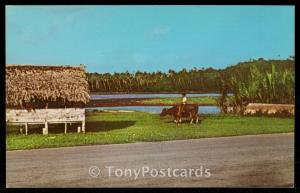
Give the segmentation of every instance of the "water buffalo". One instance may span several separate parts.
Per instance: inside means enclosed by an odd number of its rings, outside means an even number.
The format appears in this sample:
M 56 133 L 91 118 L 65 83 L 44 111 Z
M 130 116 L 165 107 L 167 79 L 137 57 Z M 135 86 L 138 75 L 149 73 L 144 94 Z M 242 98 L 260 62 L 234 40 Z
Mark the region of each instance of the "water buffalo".
M 169 115 L 173 116 L 174 120 L 177 124 L 180 122 L 182 117 L 188 117 L 191 119 L 190 123 L 192 124 L 194 120 L 197 124 L 199 119 L 198 114 L 198 105 L 190 104 L 186 104 L 184 105 L 176 105 L 170 108 L 164 108 L 161 113 L 160 116 L 164 116 Z

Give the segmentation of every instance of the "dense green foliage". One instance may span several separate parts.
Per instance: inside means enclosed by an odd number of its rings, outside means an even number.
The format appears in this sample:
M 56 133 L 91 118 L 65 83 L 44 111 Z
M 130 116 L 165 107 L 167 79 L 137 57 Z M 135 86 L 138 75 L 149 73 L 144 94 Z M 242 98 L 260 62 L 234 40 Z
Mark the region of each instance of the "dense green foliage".
M 156 114 L 145 113 L 141 112 L 123 113 L 108 113 L 94 112 L 92 113 L 87 113 L 86 134 L 76 133 L 76 125 L 72 128 L 68 129 L 68 135 L 63 134 L 64 127 L 62 123 L 60 128 L 49 128 L 49 135 L 46 136 L 41 134 L 41 129 L 33 128 L 34 125 L 30 125 L 28 136 L 17 133 L 18 129 L 13 134 L 11 130 L 14 125 L 7 128 L 6 146 L 7 150 L 27 149 L 85 145 L 102 144 L 130 143 L 144 141 L 159 141 L 185 139 L 190 139 L 212 137 L 231 136 L 257 134 L 294 132 L 294 118 L 278 118 L 256 117 L 246 117 L 226 115 L 210 116 L 202 116 L 202 123 L 189 125 L 188 121 L 177 126 L 170 117 L 161 117 Z
M 295 72 L 293 60 L 289 63 L 288 62 L 268 61 L 268 63 L 263 60 L 259 60 L 255 65 L 248 66 L 244 65 L 244 68 L 234 69 L 228 69 L 220 74 L 220 91 L 222 95 L 219 99 L 219 105 L 223 107 L 222 110 L 226 113 L 226 106 L 233 106 L 235 111 L 243 112 L 244 107 L 249 103 L 272 103 L 277 104 L 281 103 L 286 104 L 293 104 L 295 99 Z M 232 97 L 227 97 L 227 92 L 231 92 L 235 95 Z
M 90 90 L 93 92 L 103 92 L 107 93 L 120 92 L 157 92 L 155 93 L 164 92 L 196 92 L 200 93 L 219 92 L 221 88 L 220 80 L 222 79 L 227 80 L 227 77 L 238 76 L 245 80 L 249 78 L 250 68 L 252 66 L 257 66 L 258 70 L 264 72 L 270 72 L 272 69 L 272 65 L 274 65 L 278 71 L 291 70 L 293 73 L 295 66 L 293 57 L 283 60 L 265 60 L 261 58 L 256 60 L 251 60 L 246 62 L 242 62 L 220 70 L 211 68 L 205 69 L 194 68 L 189 70 L 183 69 L 177 72 L 173 70 L 170 70 L 166 73 L 158 71 L 156 72 L 142 72 L 138 71 L 134 73 L 125 72 L 123 73 L 116 73 L 112 74 L 108 73 L 101 74 L 97 73 L 87 73 Z

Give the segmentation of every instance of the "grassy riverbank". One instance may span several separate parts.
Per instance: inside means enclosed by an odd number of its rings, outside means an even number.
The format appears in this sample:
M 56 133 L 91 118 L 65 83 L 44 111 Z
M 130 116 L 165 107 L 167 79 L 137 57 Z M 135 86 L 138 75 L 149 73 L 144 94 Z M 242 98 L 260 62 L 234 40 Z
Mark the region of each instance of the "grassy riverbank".
M 178 126 L 175 125 L 170 117 L 159 117 L 159 115 L 140 112 L 129 112 L 125 113 L 115 112 L 96 112 L 92 113 L 87 113 L 86 134 L 76 133 L 76 125 L 72 124 L 75 129 L 70 129 L 67 135 L 63 135 L 63 124 L 60 128 L 56 127 L 49 129 L 49 135 L 45 136 L 41 135 L 41 128 L 37 129 L 33 129 L 29 128 L 29 135 L 27 136 L 12 132 L 7 132 L 6 143 L 7 150 L 28 149 L 55 147 L 101 144 L 130 143 L 144 141 L 157 141 L 187 139 L 213 137 L 244 135 L 291 132 L 294 131 L 294 118 L 273 118 L 251 117 L 243 117 L 226 115 L 210 116 L 204 116 L 200 124 L 192 124 L 184 123 Z M 13 130 L 10 126 L 8 129 Z
M 166 97 L 162 98 L 132 98 L 112 99 L 105 99 L 91 100 L 89 104 L 86 105 L 86 107 L 98 107 L 117 106 L 150 106 L 171 105 L 175 105 L 181 102 L 181 97 L 174 97 L 176 98 L 169 97 Z M 193 104 L 197 104 L 201 106 L 212 105 L 217 105 L 216 101 L 218 97 L 214 96 L 202 96 L 200 97 L 188 97 L 188 103 Z
M 173 105 L 177 104 L 181 102 L 181 97 L 171 98 L 173 97 L 168 97 L 166 98 L 152 99 L 142 100 L 137 102 L 144 105 Z M 217 104 L 216 101 L 218 97 L 208 96 L 202 96 L 200 97 L 189 97 L 188 99 L 188 103 L 192 104 L 205 105 L 215 105 Z

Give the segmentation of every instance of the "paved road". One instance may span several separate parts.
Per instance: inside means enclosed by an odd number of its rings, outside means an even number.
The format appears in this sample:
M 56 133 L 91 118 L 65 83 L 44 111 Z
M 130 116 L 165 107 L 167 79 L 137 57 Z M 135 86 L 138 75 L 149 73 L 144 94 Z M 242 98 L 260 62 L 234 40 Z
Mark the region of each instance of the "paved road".
M 294 181 L 294 133 L 274 134 L 250 136 L 230 137 L 185 140 L 158 142 L 152 142 L 128 144 L 101 145 L 44 149 L 20 151 L 7 151 L 6 165 L 6 187 L 13 187 L 293 187 Z M 97 166 L 100 170 L 100 175 L 97 169 L 90 170 L 91 166 Z M 141 169 L 135 180 L 134 169 L 137 173 Z M 114 166 L 109 175 L 109 166 Z

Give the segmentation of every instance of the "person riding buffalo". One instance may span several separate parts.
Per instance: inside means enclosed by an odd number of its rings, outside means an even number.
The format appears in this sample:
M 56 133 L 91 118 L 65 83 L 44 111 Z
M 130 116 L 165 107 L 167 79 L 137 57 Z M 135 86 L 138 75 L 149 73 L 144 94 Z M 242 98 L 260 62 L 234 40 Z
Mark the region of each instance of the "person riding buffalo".
M 187 98 L 186 93 L 182 93 L 182 97 L 181 104 L 179 104 L 179 107 L 178 114 L 181 115 L 183 111 L 184 107 L 187 103 Z
M 187 102 L 187 100 L 186 93 L 182 93 L 182 104 L 186 104 Z

